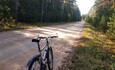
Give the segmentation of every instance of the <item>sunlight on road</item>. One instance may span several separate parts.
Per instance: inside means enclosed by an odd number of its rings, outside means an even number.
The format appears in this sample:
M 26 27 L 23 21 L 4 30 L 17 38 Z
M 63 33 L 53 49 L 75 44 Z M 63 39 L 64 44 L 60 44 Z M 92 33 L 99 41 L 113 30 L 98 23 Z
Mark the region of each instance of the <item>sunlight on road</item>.
M 37 37 L 38 35 L 41 36 L 49 36 L 56 35 L 57 32 L 58 36 L 58 37 L 71 42 L 70 43 L 74 42 L 72 41 L 70 41 L 77 37 L 79 37 L 79 35 L 81 31 L 81 29 L 79 29 L 83 27 L 77 27 L 77 29 L 75 26 L 69 25 L 72 26 L 68 28 L 68 27 L 63 28 L 55 27 L 56 28 L 52 27 L 45 27 L 39 28 L 35 28 L 35 31 L 33 28 L 33 31 L 23 31 L 25 32 L 21 31 L 17 31 L 15 32 L 21 34 L 26 37 L 33 38 Z M 77 23 L 76 25 L 78 25 Z M 29 30 L 29 29 L 28 28 L 28 30 Z

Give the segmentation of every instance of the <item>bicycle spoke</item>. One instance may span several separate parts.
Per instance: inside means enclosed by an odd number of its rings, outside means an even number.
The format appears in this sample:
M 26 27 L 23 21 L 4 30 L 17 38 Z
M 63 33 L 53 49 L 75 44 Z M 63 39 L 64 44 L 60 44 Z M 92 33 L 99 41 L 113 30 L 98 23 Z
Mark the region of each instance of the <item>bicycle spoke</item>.
M 39 70 L 40 69 L 40 65 L 38 61 L 35 61 L 33 65 L 31 70 Z

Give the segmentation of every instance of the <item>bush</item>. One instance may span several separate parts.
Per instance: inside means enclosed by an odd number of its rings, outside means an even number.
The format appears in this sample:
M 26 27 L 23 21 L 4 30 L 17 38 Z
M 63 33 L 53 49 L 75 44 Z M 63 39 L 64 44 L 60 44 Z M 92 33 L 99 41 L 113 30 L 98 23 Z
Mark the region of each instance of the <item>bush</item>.
M 105 18 L 104 14 L 101 18 L 100 25 L 99 23 L 99 28 L 103 30 L 102 31 L 106 32 L 107 28 L 106 16 Z
M 115 14 L 113 14 L 111 18 L 110 16 L 110 22 L 107 23 L 108 28 L 107 32 L 107 36 L 108 34 L 110 38 L 115 40 Z

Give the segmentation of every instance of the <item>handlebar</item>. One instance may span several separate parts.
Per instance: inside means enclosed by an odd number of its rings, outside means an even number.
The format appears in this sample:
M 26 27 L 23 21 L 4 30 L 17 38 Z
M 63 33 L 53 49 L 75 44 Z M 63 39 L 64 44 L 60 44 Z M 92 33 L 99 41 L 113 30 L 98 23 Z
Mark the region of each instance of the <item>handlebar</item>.
M 50 37 L 46 37 L 49 38 L 57 38 L 59 36 L 48 36 Z
M 37 37 L 36 39 L 32 39 L 32 42 L 38 42 L 42 39 L 54 38 L 57 38 L 59 36 L 50 36 L 46 37 Z

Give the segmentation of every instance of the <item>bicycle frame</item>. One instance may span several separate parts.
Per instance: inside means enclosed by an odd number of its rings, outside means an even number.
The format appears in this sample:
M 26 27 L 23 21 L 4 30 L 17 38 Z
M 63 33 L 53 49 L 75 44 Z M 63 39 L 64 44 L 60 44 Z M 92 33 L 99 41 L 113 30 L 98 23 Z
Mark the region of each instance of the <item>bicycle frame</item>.
M 39 49 L 38 53 L 40 54 L 41 60 L 43 62 L 40 62 L 44 65 L 46 65 L 47 62 L 46 59 L 48 56 L 48 51 L 49 53 L 48 49 L 49 51 L 49 46 L 50 44 L 48 38 L 46 38 L 46 45 L 44 47 L 40 48 L 39 42 L 37 42 L 38 46 L 38 51 Z M 43 56 L 42 53 L 41 52 L 43 52 Z
M 46 46 L 49 46 L 49 42 L 47 37 L 46 39 L 46 45 L 44 47 L 43 46 L 41 50 L 39 43 L 38 41 L 37 43 L 38 45 L 38 49 L 39 51 L 38 52 L 44 51 L 43 50 Z M 40 41 L 42 39 L 38 40 Z

